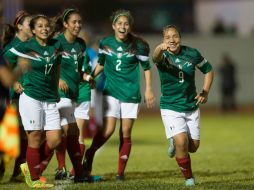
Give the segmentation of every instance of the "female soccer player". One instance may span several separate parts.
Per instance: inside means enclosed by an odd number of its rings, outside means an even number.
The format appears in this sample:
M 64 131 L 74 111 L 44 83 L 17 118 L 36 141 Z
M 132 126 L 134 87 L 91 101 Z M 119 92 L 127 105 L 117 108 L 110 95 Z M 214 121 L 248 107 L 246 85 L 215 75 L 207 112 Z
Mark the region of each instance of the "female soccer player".
M 211 87 L 214 75 L 211 64 L 204 58 L 201 55 L 197 50 L 190 47 L 181 45 L 181 36 L 179 31 L 174 25 L 168 25 L 163 30 L 163 42 L 157 46 L 153 54 L 153 60 L 156 64 L 159 72 L 161 83 L 161 91 L 162 95 L 160 101 L 161 116 L 165 127 L 166 135 L 170 142 L 169 152 L 169 156 L 172 157 L 176 154 L 176 160 L 186 180 L 185 182 L 186 186 L 191 186 L 195 185 L 191 167 L 191 160 L 188 152 L 196 152 L 199 146 L 200 140 L 200 114 L 198 106 L 207 102 L 209 91 Z M 197 68 L 205 75 L 204 80 L 203 88 L 202 92 L 197 94 L 195 84 L 195 69 Z
M 41 161 L 49 161 L 52 156 L 54 150 L 59 144 L 61 140 L 61 135 L 60 118 L 56 103 L 59 99 L 58 91 L 59 73 L 60 69 L 61 49 L 59 42 L 57 40 L 49 39 L 50 31 L 50 26 L 49 19 L 43 15 L 35 15 L 30 22 L 30 27 L 34 37 L 28 41 L 21 44 L 20 46 L 10 49 L 11 52 L 21 57 L 23 61 L 29 61 L 31 64 L 31 70 L 24 74 L 23 91 L 20 96 L 19 105 L 20 113 L 24 127 L 28 137 L 28 144 L 26 156 L 27 163 L 21 165 L 21 169 L 25 177 L 26 182 L 29 187 L 36 188 L 43 188 L 52 187 L 54 184 L 48 184 L 44 181 L 40 180 L 42 170 L 41 165 Z M 40 151 L 41 144 L 44 139 L 44 133 L 46 136 L 46 141 L 43 154 Z
M 65 179 L 67 176 L 65 168 L 65 146 L 66 146 L 70 159 L 74 168 L 75 174 L 74 181 L 78 182 L 82 182 L 83 178 L 82 177 L 83 171 L 81 163 L 82 159 L 79 142 L 79 130 L 77 126 L 76 120 L 74 116 L 75 105 L 79 92 L 79 85 L 81 81 L 85 81 L 89 82 L 93 81 L 90 75 L 86 74 L 86 71 L 82 73 L 82 68 L 83 64 L 88 64 L 85 60 L 85 54 L 86 46 L 85 41 L 78 37 L 78 35 L 82 26 L 82 22 L 80 14 L 76 9 L 66 9 L 63 13 L 61 19 L 63 28 L 63 32 L 57 38 L 61 45 L 63 49 L 61 64 L 61 71 L 59 85 L 59 93 L 61 98 L 57 106 L 59 110 L 61 121 L 61 125 L 64 131 L 66 138 L 66 140 L 63 138 L 61 145 L 57 150 L 57 155 L 59 166 L 56 174 L 55 179 Z
M 29 25 L 31 18 L 31 16 L 25 11 L 19 11 L 16 15 L 13 26 L 9 24 L 5 25 L 4 32 L 3 44 L 4 48 L 4 56 L 8 61 L 8 62 L 11 66 L 12 69 L 15 69 L 17 65 L 17 60 L 18 56 L 10 51 L 7 51 L 13 47 L 19 46 L 22 43 L 26 41 L 30 38 L 32 37 L 32 33 L 30 29 Z M 11 179 L 13 181 L 20 181 L 24 178 L 21 175 L 20 166 L 21 164 L 26 162 L 26 158 L 27 140 L 26 134 L 22 125 L 21 119 L 19 116 L 20 132 L 20 153 L 19 157 L 15 160 L 15 163 L 13 173 Z M 22 77 L 17 81 L 16 81 L 10 91 L 10 98 L 13 104 L 17 105 L 17 109 L 18 108 L 19 96 L 23 91 L 22 82 Z M 23 178 L 21 179 L 20 176 Z
M 114 31 L 114 35 L 108 37 L 101 40 L 99 48 L 99 57 L 98 64 L 93 75 L 95 76 L 103 70 L 106 76 L 106 79 L 104 89 L 104 103 L 105 111 L 103 129 L 97 133 L 93 139 L 92 146 L 86 151 L 85 158 L 84 167 L 88 175 L 91 173 L 93 159 L 96 151 L 108 140 L 115 130 L 117 118 L 121 123 L 120 134 L 119 161 L 116 180 L 124 180 L 124 172 L 130 153 L 132 144 L 131 139 L 131 133 L 134 122 L 137 117 L 138 113 L 139 104 L 141 100 L 140 87 L 140 77 L 139 62 L 144 70 L 146 82 L 145 99 L 148 108 L 154 104 L 154 97 L 151 86 L 151 76 L 149 60 L 149 46 L 145 41 L 131 33 L 131 27 L 133 23 L 133 18 L 129 11 L 125 10 L 119 10 L 114 12 L 111 18 L 112 20 L 112 27 Z

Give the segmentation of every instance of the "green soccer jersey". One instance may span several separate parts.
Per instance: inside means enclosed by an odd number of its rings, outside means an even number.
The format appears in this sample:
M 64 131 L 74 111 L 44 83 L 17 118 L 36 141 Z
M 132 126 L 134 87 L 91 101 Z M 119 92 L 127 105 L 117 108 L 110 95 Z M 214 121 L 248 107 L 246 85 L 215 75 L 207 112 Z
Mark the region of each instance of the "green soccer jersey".
M 31 64 L 31 69 L 23 75 L 24 81 L 23 80 L 24 93 L 29 96 L 35 99 L 40 101 L 51 102 L 55 102 L 59 100 L 59 97 L 57 89 L 58 87 L 58 66 L 60 62 L 61 57 L 60 53 L 61 51 L 61 47 L 57 40 L 53 40 L 53 39 L 48 42 L 46 46 L 41 46 L 34 37 L 28 41 L 23 43 L 16 47 L 10 49 L 11 52 L 21 57 L 25 58 L 29 60 Z
M 194 99 L 197 94 L 196 90 L 195 81 L 195 68 L 198 68 L 201 72 L 205 74 L 212 70 L 211 64 L 205 59 L 201 55 L 198 50 L 185 46 L 181 46 L 180 52 L 176 55 L 172 54 L 168 52 L 164 52 L 162 61 L 156 64 L 159 72 L 161 83 L 161 92 L 162 94 L 160 100 L 160 109 L 167 109 L 176 111 L 180 112 L 184 112 L 193 111 L 197 109 L 196 100 Z
M 74 100 L 76 100 L 78 95 L 80 79 L 80 75 L 82 68 L 84 60 L 84 53 L 86 49 L 86 45 L 84 41 L 80 38 L 76 38 L 76 39 L 73 43 L 69 43 L 66 39 L 63 33 L 57 37 L 57 39 L 61 45 L 63 50 L 62 55 L 60 78 L 66 82 L 68 86 L 68 91 L 69 92 L 65 93 L 59 89 L 59 91 L 60 97 L 64 98 L 68 98 Z
M 77 101 L 77 103 L 81 103 L 86 101 L 90 101 L 91 99 L 91 90 L 89 82 L 85 81 L 81 81 L 79 84 L 79 91 Z M 86 51 L 84 54 L 84 60 L 83 64 L 82 71 L 88 74 L 92 73 L 91 72 L 91 68 L 89 64 L 89 62 L 90 60 L 88 55 Z
M 150 70 L 149 55 L 148 57 L 149 52 L 140 41 L 132 42 L 129 41 L 125 42 L 120 42 L 115 39 L 115 36 L 110 36 L 105 38 L 100 42 L 99 51 L 98 58 L 99 56 L 98 62 L 102 65 L 104 65 L 104 71 L 106 78 L 104 89 L 103 91 L 104 95 L 108 95 L 120 100 L 120 101 L 132 103 L 138 103 L 141 101 L 140 86 L 140 75 L 139 62 L 144 70 Z M 136 51 L 132 51 L 132 46 L 135 46 Z M 136 43 L 135 45 L 131 43 Z
M 18 46 L 23 43 L 18 37 L 15 37 L 11 42 L 4 47 L 4 56 L 5 58 L 11 66 L 12 70 L 13 69 L 17 66 L 17 60 L 18 56 L 10 51 L 8 51 L 12 48 L 14 48 Z M 12 88 L 10 88 L 10 98 L 13 99 L 17 99 L 19 98 L 19 94 L 15 93 L 14 89 Z M 21 78 L 20 76 L 19 81 L 22 85 L 23 80 L 22 76 Z

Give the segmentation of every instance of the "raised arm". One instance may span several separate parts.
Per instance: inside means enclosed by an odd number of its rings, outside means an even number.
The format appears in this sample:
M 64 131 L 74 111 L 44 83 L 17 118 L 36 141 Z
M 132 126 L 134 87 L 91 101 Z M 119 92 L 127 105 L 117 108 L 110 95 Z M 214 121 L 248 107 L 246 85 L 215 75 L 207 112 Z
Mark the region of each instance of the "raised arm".
M 164 51 L 165 51 L 169 48 L 169 44 L 163 43 L 159 44 L 155 49 L 152 57 L 153 58 L 153 62 L 157 63 L 159 62 L 163 59 L 163 55 Z

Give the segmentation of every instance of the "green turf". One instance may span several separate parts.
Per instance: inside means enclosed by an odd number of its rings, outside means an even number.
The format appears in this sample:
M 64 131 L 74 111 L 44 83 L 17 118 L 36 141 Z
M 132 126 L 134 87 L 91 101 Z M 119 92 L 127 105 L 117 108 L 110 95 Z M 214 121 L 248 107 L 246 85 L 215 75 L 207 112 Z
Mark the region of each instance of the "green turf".
M 208 189 L 223 190 L 232 189 L 239 190 L 254 189 L 254 150 L 253 146 L 254 138 L 254 119 L 253 114 L 243 115 L 228 115 L 212 114 L 214 115 L 203 114 L 201 121 L 201 144 L 197 153 L 191 155 L 193 172 L 196 178 L 197 184 L 193 189 Z M 123 183 L 116 182 L 115 177 L 117 169 L 118 139 L 118 130 L 113 136 L 103 149 L 98 152 L 94 161 L 93 174 L 102 175 L 105 181 L 94 184 L 83 184 L 57 185 L 54 189 L 68 189 L 72 190 L 77 189 L 97 190 L 127 189 L 125 190 L 158 189 L 164 190 L 167 189 L 174 190 L 191 189 L 184 186 L 183 178 L 174 159 L 167 158 L 167 141 L 165 137 L 164 129 L 159 115 L 146 117 L 141 114 L 135 125 L 133 132 L 133 145 L 131 154 L 126 171 L 126 181 Z M 0 189 L 6 189 L 17 190 L 28 188 L 25 184 L 5 183 L 0 185 Z M 44 174 L 53 183 L 54 170 L 56 167 L 55 157 Z M 7 174 L 5 181 L 9 178 Z M 70 167 L 69 161 L 68 166 Z

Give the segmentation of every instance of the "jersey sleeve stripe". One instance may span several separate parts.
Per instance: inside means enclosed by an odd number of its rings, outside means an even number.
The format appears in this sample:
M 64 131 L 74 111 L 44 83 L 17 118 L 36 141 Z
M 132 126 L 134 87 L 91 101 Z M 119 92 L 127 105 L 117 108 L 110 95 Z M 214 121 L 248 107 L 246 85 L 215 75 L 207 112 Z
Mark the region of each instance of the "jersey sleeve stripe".
M 147 56 L 140 55 L 136 55 L 137 59 L 139 59 L 141 61 L 148 61 L 149 59 L 149 57 Z
M 204 58 L 198 65 L 197 63 L 197 67 L 200 68 L 208 61 Z
M 105 54 L 111 56 L 112 56 L 112 52 L 108 52 L 104 50 L 99 48 L 99 49 L 98 53 L 101 54 Z
M 37 61 L 41 61 L 41 59 L 30 56 L 22 53 L 18 51 L 14 48 L 11 48 L 10 51 L 11 52 L 17 55 L 18 56 L 25 58 L 30 59 Z

